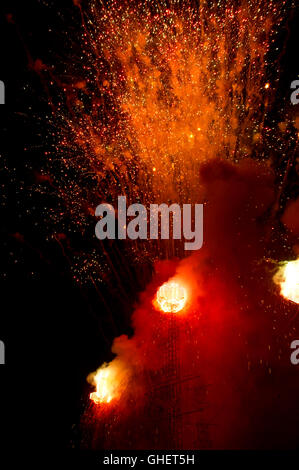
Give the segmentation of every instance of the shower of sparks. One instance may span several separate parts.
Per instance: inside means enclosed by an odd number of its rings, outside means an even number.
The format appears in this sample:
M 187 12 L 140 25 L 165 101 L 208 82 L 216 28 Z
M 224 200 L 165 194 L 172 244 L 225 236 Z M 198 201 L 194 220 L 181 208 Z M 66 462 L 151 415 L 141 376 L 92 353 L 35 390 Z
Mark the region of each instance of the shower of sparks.
M 149 0 L 144 2 L 125 2 L 109 1 L 107 8 L 100 2 L 92 1 L 89 10 L 84 10 L 78 1 L 75 5 L 81 10 L 82 28 L 79 54 L 74 46 L 72 60 L 58 78 L 51 74 L 51 82 L 56 81 L 61 90 L 60 98 L 54 103 L 53 118 L 59 141 L 53 155 L 47 155 L 56 192 L 61 198 L 64 208 L 60 213 L 50 215 L 59 225 L 67 213 L 74 230 L 83 233 L 89 229 L 94 211 L 100 200 L 114 203 L 120 194 L 127 195 L 128 204 L 139 202 L 144 204 L 165 202 L 188 203 L 203 197 L 198 175 L 201 164 L 209 159 L 220 158 L 236 161 L 259 153 L 259 159 L 268 158 L 271 151 L 269 137 L 277 130 L 264 127 L 275 87 L 267 81 L 268 52 L 285 14 L 288 2 L 255 2 L 248 0 L 236 1 L 200 2 L 197 6 L 192 2 L 171 1 L 167 2 Z M 107 267 L 107 260 L 94 250 L 72 263 L 75 279 L 93 278 L 101 279 Z M 136 252 L 133 257 L 148 259 L 161 255 L 160 242 L 128 247 Z

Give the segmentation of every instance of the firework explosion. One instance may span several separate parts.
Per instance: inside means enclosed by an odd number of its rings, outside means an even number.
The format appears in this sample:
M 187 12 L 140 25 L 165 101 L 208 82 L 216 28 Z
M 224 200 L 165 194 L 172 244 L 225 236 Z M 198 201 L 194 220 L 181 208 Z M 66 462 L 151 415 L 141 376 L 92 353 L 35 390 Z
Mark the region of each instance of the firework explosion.
M 201 184 L 197 177 L 201 163 L 217 158 L 235 161 L 257 154 L 259 159 L 266 160 L 271 149 L 269 144 L 266 153 L 264 144 L 272 130 L 265 125 L 275 83 L 267 83 L 268 51 L 282 20 L 286 2 L 281 2 L 279 9 L 274 1 L 265 5 L 261 2 L 220 2 L 215 5 L 204 2 L 197 6 L 184 3 L 184 9 L 177 1 L 170 5 L 152 1 L 123 4 L 112 2 L 104 9 L 96 2 L 91 2 L 90 11 L 81 13 L 84 30 L 82 35 L 83 51 L 80 60 L 80 76 L 75 76 L 79 64 L 75 63 L 59 81 L 66 95 L 55 107 L 55 126 L 59 122 L 63 130 L 58 148 L 59 158 L 55 163 L 60 169 L 55 168 L 58 190 L 65 201 L 75 223 L 84 226 L 87 214 L 93 215 L 95 206 L 100 199 L 115 203 L 119 194 L 126 194 L 129 204 L 138 200 L 144 204 L 171 201 L 182 203 L 193 202 L 202 199 Z
M 277 177 L 274 164 L 283 155 L 290 165 L 295 153 L 287 151 L 296 141 L 296 132 L 285 135 L 286 129 L 299 127 L 286 115 L 273 119 L 271 112 L 279 77 L 278 60 L 269 54 L 292 3 L 270 1 L 243 1 L 234 2 L 110 2 L 106 8 L 99 2 L 91 2 L 86 10 L 80 1 L 73 1 L 81 13 L 82 28 L 80 54 L 74 53 L 68 67 L 59 75 L 49 74 L 61 90 L 58 99 L 49 99 L 54 111 L 52 121 L 59 143 L 47 159 L 51 182 L 64 210 L 51 215 L 53 227 L 69 227 L 77 233 L 90 234 L 95 208 L 102 201 L 115 204 L 119 195 L 126 195 L 128 203 L 205 203 L 205 244 L 202 250 L 186 259 L 179 241 L 124 242 L 119 253 L 119 245 L 102 243 L 88 252 L 67 251 L 75 279 L 80 285 L 91 279 L 95 285 L 106 284 L 110 293 L 115 293 L 114 282 L 124 299 L 130 298 L 124 278 L 130 276 L 128 263 L 139 265 L 146 259 L 154 266 L 154 275 L 142 294 L 132 316 L 133 337 L 121 336 L 115 339 L 112 350 L 116 357 L 87 378 L 94 388 L 90 396 L 92 402 L 84 418 L 84 426 L 93 428 L 92 446 L 108 448 L 220 448 L 258 446 L 260 436 L 252 436 L 255 426 L 267 435 L 271 430 L 271 414 L 280 400 L 295 400 L 295 390 L 289 395 L 278 386 L 281 379 L 289 380 L 281 362 L 282 346 L 278 330 L 287 336 L 297 330 L 292 324 L 285 325 L 279 313 L 284 308 L 272 282 L 274 257 L 280 253 L 274 229 L 278 230 L 290 256 L 298 233 L 297 212 L 298 202 L 285 203 L 286 173 Z M 281 422 L 289 419 L 282 411 Z M 151 443 L 146 436 L 154 431 Z M 274 72 L 268 76 L 270 64 Z M 65 246 L 56 233 L 58 242 Z

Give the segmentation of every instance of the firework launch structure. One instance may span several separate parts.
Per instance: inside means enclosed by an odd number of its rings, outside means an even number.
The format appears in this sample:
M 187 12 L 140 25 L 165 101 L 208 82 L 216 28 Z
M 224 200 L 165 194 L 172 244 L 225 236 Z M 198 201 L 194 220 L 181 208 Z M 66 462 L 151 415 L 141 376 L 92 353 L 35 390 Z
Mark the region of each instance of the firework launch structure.
M 202 376 L 195 373 L 188 366 L 189 362 L 197 359 L 193 357 L 194 346 L 191 328 L 188 319 L 188 315 L 179 315 L 183 312 L 185 305 L 179 311 L 175 305 L 174 311 L 170 311 L 161 314 L 157 326 L 157 336 L 158 346 L 163 356 L 161 370 L 150 380 L 152 413 L 160 416 L 160 420 L 165 420 L 166 426 L 161 426 L 166 432 L 164 437 L 157 432 L 154 446 L 158 448 L 164 447 L 177 450 L 189 448 L 198 449 L 206 449 L 210 447 L 209 432 L 210 423 L 207 422 L 205 397 L 208 387 L 204 382 Z M 161 402 L 163 402 L 163 408 L 158 409 Z M 166 330 L 166 334 L 158 334 Z
M 202 375 L 199 374 L 201 357 L 200 352 L 200 345 L 192 328 L 192 322 L 195 316 L 188 304 L 188 291 L 179 283 L 171 281 L 163 284 L 158 290 L 152 306 L 152 319 L 154 319 L 154 328 L 151 334 L 148 346 L 150 351 L 153 341 L 156 352 L 159 356 L 159 366 L 153 368 L 149 367 L 145 369 L 145 395 L 142 401 L 143 405 L 139 408 L 135 406 L 133 395 L 127 403 L 128 417 L 122 416 L 114 399 L 117 383 L 113 362 L 109 366 L 105 363 L 95 374 L 96 391 L 90 394 L 90 398 L 103 413 L 95 425 L 97 429 L 94 441 L 97 446 L 100 439 L 104 448 L 136 448 L 136 444 L 142 448 L 179 450 L 186 449 L 207 449 L 211 447 L 209 432 L 210 423 L 207 414 L 206 398 L 208 387 Z

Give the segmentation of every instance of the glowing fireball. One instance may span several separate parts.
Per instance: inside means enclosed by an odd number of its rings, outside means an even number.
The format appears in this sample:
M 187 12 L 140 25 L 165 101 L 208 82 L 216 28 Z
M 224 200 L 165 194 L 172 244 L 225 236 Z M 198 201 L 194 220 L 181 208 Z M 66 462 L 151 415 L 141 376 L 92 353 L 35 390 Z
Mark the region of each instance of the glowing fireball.
M 96 386 L 96 391 L 90 394 L 90 398 L 93 402 L 97 404 L 104 403 L 108 403 L 112 400 L 113 396 L 113 390 L 114 388 L 113 383 L 113 379 L 110 367 L 102 367 L 97 371 L 93 377 L 93 381 Z
M 299 304 L 299 257 L 297 260 L 284 263 L 279 269 L 274 278 L 275 282 L 280 285 L 281 295 L 287 299 Z
M 172 281 L 163 284 L 158 290 L 156 298 L 156 302 L 158 305 L 159 309 L 166 313 L 176 313 L 182 310 L 186 304 L 187 298 L 187 291 L 183 286 L 176 282 Z

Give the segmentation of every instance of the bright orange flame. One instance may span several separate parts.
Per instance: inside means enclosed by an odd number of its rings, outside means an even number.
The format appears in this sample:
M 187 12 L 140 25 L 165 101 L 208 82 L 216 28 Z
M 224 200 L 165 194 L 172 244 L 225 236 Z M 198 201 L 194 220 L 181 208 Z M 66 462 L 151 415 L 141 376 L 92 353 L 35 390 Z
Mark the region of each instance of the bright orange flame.
M 280 268 L 274 277 L 275 282 L 280 285 L 281 295 L 287 299 L 299 304 L 299 257 L 297 260 L 284 263 Z
M 159 309 L 166 313 L 177 313 L 183 309 L 186 303 L 187 299 L 187 291 L 183 286 L 176 282 L 172 281 L 164 283 L 157 291 L 156 301 L 159 307 Z
M 104 403 L 109 403 L 114 397 L 114 390 L 115 386 L 113 378 L 113 374 L 110 367 L 104 366 L 98 370 L 93 377 L 93 381 L 96 386 L 96 391 L 90 394 L 90 398 L 93 402 L 97 404 Z

